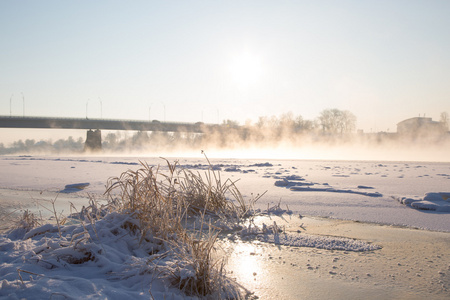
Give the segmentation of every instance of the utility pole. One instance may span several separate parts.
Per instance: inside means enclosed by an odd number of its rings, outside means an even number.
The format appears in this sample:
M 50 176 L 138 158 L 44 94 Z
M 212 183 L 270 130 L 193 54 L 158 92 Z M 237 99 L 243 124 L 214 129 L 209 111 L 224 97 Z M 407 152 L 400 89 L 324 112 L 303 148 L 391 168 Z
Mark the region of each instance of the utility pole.
M 12 117 L 12 103 L 13 93 L 10 98 L 10 117 Z
M 23 105 L 23 117 L 25 117 L 25 101 L 23 92 L 22 91 Z
M 164 122 L 166 122 L 166 107 L 164 103 L 162 102 L 161 102 L 163 106 L 164 112 Z
M 151 109 L 152 103 L 150 103 L 149 108 L 149 123 L 151 120 Z
M 101 118 L 102 120 L 102 102 L 99 96 L 100 108 Z

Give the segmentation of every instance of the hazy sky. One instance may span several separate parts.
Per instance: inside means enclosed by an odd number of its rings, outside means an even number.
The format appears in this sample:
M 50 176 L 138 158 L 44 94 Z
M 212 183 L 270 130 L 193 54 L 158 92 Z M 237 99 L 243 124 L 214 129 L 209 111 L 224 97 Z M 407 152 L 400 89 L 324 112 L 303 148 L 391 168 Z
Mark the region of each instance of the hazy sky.
M 357 128 L 367 131 L 395 131 L 398 121 L 424 114 L 438 121 L 441 112 L 450 110 L 450 1 L 411 1 L 194 1 L 18 1 L 1 0 L 0 5 L 0 115 L 49 116 L 159 120 L 215 123 L 224 119 L 238 120 L 242 125 L 246 120 L 256 121 L 259 116 L 281 115 L 290 111 L 307 119 L 315 119 L 323 109 L 336 108 L 353 112 L 358 117 Z

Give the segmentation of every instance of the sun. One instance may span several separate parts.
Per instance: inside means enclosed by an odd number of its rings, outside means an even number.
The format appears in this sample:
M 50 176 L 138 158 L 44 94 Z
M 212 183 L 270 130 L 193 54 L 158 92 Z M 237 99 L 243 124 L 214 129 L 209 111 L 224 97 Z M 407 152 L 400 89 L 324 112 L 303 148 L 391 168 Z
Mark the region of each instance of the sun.
M 231 76 L 233 81 L 242 86 L 247 86 L 256 84 L 260 81 L 263 71 L 261 58 L 258 56 L 247 51 L 233 57 L 229 66 Z

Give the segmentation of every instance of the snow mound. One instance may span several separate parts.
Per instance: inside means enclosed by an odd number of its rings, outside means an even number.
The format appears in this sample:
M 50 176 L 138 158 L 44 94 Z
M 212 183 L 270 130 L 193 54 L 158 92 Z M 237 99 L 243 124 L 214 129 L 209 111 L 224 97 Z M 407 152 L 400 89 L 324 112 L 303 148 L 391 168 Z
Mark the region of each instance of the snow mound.
M 450 212 L 450 192 L 430 192 L 425 194 L 423 198 L 411 197 L 392 197 L 395 199 L 400 202 L 400 203 L 413 208 L 421 210 L 426 210 L 440 212 Z
M 143 236 L 139 229 L 139 221 L 130 215 L 113 212 L 92 223 L 72 220 L 73 225 L 60 225 L 48 224 L 27 231 L 14 230 L 0 236 L 0 268 L 1 280 L 0 299 L 50 299 L 55 298 L 74 299 L 199 299 L 196 297 L 190 297 L 171 285 L 170 278 L 159 275 L 162 269 L 182 278 L 192 276 L 191 267 L 180 259 L 165 242 L 155 238 L 149 233 Z

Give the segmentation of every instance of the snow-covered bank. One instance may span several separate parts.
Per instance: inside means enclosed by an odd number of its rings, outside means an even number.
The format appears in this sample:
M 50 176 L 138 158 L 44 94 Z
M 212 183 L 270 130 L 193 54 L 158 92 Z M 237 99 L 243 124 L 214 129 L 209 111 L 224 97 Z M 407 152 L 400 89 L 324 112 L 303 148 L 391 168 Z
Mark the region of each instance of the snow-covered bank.
M 1 260 L 0 271 L 1 283 L 0 299 L 11 299 L 86 299 L 90 298 L 119 299 L 149 299 L 151 294 L 156 299 L 162 299 L 169 296 L 175 299 L 191 299 L 182 294 L 176 288 L 170 288 L 170 284 L 159 279 L 150 270 L 149 259 L 167 260 L 163 262 L 170 265 L 171 261 L 163 256 L 157 257 L 147 254 L 151 252 L 157 253 L 160 246 L 149 242 L 140 243 L 137 236 L 130 235 L 123 225 L 127 222 L 133 221 L 127 216 L 116 214 L 111 214 L 104 219 L 96 222 L 95 228 L 89 225 L 85 227 L 79 225 L 61 226 L 61 233 L 56 225 L 49 224 L 31 230 L 23 236 L 22 230 L 15 230 L 8 235 L 0 237 L 0 246 Z M 92 241 L 85 242 L 91 237 L 97 237 Z

